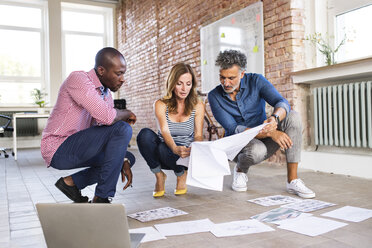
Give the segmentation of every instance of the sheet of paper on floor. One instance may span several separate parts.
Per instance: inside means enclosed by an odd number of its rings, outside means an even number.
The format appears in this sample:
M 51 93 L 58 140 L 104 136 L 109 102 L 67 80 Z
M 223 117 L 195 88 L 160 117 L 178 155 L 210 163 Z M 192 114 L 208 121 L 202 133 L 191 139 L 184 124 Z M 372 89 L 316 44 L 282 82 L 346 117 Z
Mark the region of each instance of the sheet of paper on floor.
M 310 236 L 317 236 L 328 232 L 345 226 L 348 225 L 348 224 L 332 220 L 311 216 L 310 217 L 300 218 L 289 219 L 285 221 L 285 224 L 282 224 L 278 226 L 278 228 Z
M 160 219 L 164 219 L 182 215 L 188 214 L 187 212 L 169 207 L 163 207 L 165 208 L 161 208 L 144 211 L 131 214 L 128 215 L 128 217 L 136 219 L 142 222 L 147 222 Z
M 256 220 L 252 219 L 253 220 L 246 220 L 229 222 L 225 223 L 215 224 L 212 229 L 211 232 L 217 237 L 222 237 L 233 236 L 264 232 L 275 231 L 274 229 Z
M 287 219 L 302 217 L 307 216 L 311 216 L 312 214 L 303 213 L 292 209 L 284 208 L 277 208 L 266 212 L 250 217 L 251 219 L 255 219 L 259 221 L 267 222 L 276 224 L 276 221 L 281 221 Z
M 281 207 L 294 209 L 295 210 L 303 212 L 309 212 L 314 211 L 325 208 L 337 205 L 335 204 L 317 200 L 309 199 L 298 202 L 290 203 L 291 204 L 282 205 Z
M 191 153 L 189 158 L 180 158 L 177 162 L 177 164 L 187 165 L 189 169 L 186 182 L 188 185 L 218 191 L 222 191 L 223 187 L 223 176 L 231 174 L 228 160 L 233 160 L 243 147 L 249 143 L 259 132 L 266 124 L 261 125 L 238 134 L 230 136 L 213 141 L 193 142 L 191 145 Z
M 164 239 L 166 239 L 167 238 L 160 233 L 153 227 L 145 227 L 143 228 L 129 229 L 129 233 L 145 233 L 145 235 L 141 242 L 142 243 L 159 240 Z
M 209 232 L 214 225 L 214 223 L 208 219 L 200 219 L 202 220 L 186 221 L 176 222 L 172 223 L 158 224 L 154 225 L 155 227 L 162 235 L 167 236 L 183 235 L 195 233 L 205 232 Z
M 323 214 L 320 214 L 323 216 L 330 217 L 343 220 L 354 222 L 360 222 L 372 217 L 372 210 L 370 209 L 356 207 L 350 206 L 346 206 Z
M 298 202 L 302 201 L 302 199 L 292 197 L 288 196 L 279 195 L 275 195 L 273 196 L 269 196 L 257 198 L 249 200 L 247 201 L 250 202 L 255 203 L 264 206 L 269 206 L 285 204 L 289 203 Z

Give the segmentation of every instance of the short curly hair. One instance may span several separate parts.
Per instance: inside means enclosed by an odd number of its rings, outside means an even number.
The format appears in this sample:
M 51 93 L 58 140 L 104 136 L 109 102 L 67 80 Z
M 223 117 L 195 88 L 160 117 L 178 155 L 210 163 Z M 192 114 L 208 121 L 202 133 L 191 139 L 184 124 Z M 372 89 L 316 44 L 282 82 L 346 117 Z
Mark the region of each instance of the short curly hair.
M 224 69 L 222 70 L 228 69 L 235 65 L 239 66 L 241 70 L 245 70 L 247 62 L 247 60 L 246 55 L 239 51 L 235 50 L 226 50 L 224 51 L 219 53 L 216 60 L 215 65 L 220 67 L 220 69 Z

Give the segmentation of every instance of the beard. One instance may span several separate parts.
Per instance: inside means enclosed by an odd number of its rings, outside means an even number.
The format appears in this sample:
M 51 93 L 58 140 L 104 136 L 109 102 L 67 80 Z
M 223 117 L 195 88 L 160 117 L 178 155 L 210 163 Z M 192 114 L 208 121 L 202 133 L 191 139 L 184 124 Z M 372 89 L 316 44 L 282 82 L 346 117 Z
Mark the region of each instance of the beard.
M 225 93 L 230 94 L 234 92 L 238 87 L 239 86 L 231 86 L 227 88 L 226 89 L 223 85 L 223 91 L 224 89 Z

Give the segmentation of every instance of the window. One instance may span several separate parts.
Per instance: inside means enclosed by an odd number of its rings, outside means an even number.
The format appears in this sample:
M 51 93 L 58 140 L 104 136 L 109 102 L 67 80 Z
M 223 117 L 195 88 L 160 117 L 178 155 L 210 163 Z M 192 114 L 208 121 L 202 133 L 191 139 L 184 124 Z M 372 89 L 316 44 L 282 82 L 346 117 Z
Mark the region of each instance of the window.
M 94 67 L 95 54 L 102 48 L 108 46 L 112 46 L 113 42 L 113 13 L 112 8 L 98 7 L 89 6 L 77 4 L 63 3 L 62 6 L 62 35 L 64 55 L 64 69 L 63 74 L 66 78 L 72 71 L 79 70 L 83 70 L 88 71 Z
M 370 26 L 372 22 L 372 5 L 368 5 L 357 9 L 346 12 L 336 16 L 336 26 L 335 30 L 336 44 L 339 44 L 346 36 L 346 41 L 337 54 L 337 61 L 342 61 L 360 58 L 368 56 L 372 56 L 372 48 L 371 44 L 372 38 L 372 34 L 370 31 Z
M 41 89 L 46 87 L 47 72 L 46 55 L 46 30 L 45 26 L 46 6 L 43 2 L 24 3 L 3 1 L 0 5 L 0 99 L 0 105 L 26 105 L 32 103 L 31 92 L 35 87 Z
M 66 3 L 61 0 L 50 1 L 44 0 L 0 0 L 0 106 L 35 106 L 30 92 L 35 88 L 44 90 L 47 95 L 47 102 L 52 106 L 56 100 L 60 85 L 70 72 L 76 70 L 83 70 L 88 71 L 94 67 L 94 57 L 98 50 L 106 46 L 114 46 L 114 34 L 113 30 L 115 5 L 111 3 L 98 3 L 90 0 L 91 5 L 83 4 Z

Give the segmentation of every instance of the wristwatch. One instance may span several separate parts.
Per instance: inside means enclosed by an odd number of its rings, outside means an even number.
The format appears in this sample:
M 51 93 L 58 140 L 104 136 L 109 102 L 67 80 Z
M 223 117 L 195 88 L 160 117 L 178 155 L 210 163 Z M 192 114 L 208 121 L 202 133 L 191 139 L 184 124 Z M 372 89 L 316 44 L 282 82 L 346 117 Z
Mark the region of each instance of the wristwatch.
M 271 116 L 275 117 L 275 119 L 277 123 L 278 126 L 280 122 L 280 118 L 279 115 L 273 113 Z

